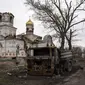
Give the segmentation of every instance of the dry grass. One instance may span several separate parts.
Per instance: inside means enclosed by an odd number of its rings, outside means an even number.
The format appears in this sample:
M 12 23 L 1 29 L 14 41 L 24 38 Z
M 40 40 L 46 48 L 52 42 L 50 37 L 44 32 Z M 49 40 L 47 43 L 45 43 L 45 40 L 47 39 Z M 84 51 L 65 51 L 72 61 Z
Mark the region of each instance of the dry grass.
M 17 68 L 14 62 L 8 61 L 4 62 L 0 62 L 0 85 L 57 85 L 64 80 L 64 79 L 69 77 L 70 75 L 71 77 L 71 73 L 69 76 L 69 74 L 66 76 L 62 78 L 60 77 L 55 76 L 51 77 L 41 76 L 43 77 L 39 76 L 38 77 L 32 76 L 27 76 L 26 78 L 26 70 L 25 69 L 21 67 Z M 10 73 L 11 71 L 12 75 L 8 75 L 8 73 Z M 85 60 L 80 61 L 82 62 Z M 85 62 L 83 63 L 81 64 L 84 64 Z M 76 73 L 75 71 L 74 73 Z M 62 85 L 64 85 L 63 83 Z

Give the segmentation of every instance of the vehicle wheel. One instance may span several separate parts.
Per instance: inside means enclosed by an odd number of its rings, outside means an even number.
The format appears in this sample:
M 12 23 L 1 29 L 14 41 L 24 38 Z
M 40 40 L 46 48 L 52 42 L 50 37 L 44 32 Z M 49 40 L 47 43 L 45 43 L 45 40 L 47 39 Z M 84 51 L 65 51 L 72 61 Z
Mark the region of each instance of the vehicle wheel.
M 59 73 L 59 66 L 57 65 L 56 64 L 54 68 L 54 72 L 57 76 Z
M 60 71 L 59 71 L 61 75 L 63 75 L 65 71 L 64 70 L 64 66 L 65 65 L 61 64 L 60 69 Z
M 67 72 L 71 72 L 72 70 L 72 62 L 70 61 L 66 61 L 65 65 L 65 69 Z

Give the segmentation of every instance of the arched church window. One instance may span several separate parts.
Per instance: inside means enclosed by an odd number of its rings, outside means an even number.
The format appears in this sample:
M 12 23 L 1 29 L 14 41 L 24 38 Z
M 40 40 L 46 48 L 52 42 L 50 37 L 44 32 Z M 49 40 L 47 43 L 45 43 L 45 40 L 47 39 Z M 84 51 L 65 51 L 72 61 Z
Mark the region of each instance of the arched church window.
M 0 34 L 1 36 L 1 32 L 0 30 Z
M 13 19 L 11 15 L 10 18 L 10 22 L 13 23 Z
M 2 20 L 2 16 L 0 14 L 0 23 Z
M 1 43 L 0 44 L 0 48 L 2 48 L 3 47 Z
M 29 29 L 30 28 L 27 28 L 27 32 Z
M 16 54 L 19 54 L 19 49 L 20 49 L 19 45 L 16 45 Z

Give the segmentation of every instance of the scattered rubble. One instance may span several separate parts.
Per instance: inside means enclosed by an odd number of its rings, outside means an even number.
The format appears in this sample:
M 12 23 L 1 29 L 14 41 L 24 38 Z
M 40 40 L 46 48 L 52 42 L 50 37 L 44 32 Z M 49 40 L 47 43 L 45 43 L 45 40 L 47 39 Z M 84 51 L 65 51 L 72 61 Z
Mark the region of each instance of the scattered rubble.
M 12 76 L 12 73 L 8 73 L 10 72 L 6 73 L 10 76 Z
M 66 74 L 61 76 L 61 75 L 46 76 L 33 76 L 27 75 L 27 71 L 23 69 L 15 69 L 17 70 L 13 69 L 11 71 L 7 70 L 2 70 L 4 69 L 0 70 L 0 85 L 8 85 L 6 84 L 11 85 L 85 85 L 85 84 L 82 83 L 85 83 L 85 62 L 80 62 L 82 63 L 77 64 L 81 66 L 79 67 L 80 66 L 76 67 L 73 68 L 79 68 L 77 69 L 73 69 L 73 72 Z

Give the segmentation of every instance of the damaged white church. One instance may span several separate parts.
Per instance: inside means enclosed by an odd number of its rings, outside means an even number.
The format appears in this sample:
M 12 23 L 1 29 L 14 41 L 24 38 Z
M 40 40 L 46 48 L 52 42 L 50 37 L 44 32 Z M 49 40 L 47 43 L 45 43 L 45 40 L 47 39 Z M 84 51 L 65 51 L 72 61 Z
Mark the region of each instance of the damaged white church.
M 38 41 L 43 39 L 41 38 L 43 37 L 38 36 L 34 34 L 33 35 L 34 30 L 34 26 L 33 22 L 29 19 L 26 24 L 26 32 L 24 35 L 23 33 L 18 35 L 16 35 L 17 28 L 13 26 L 14 19 L 14 15 L 12 13 L 6 12 L 4 13 L 0 13 L 0 57 L 6 57 L 13 58 L 17 56 L 18 57 L 26 57 L 26 54 L 24 48 L 24 42 L 21 38 L 22 34 L 23 35 L 29 40 L 27 45 L 29 48 L 32 44 L 34 42 L 38 40 Z M 18 54 L 17 52 L 18 49 Z

